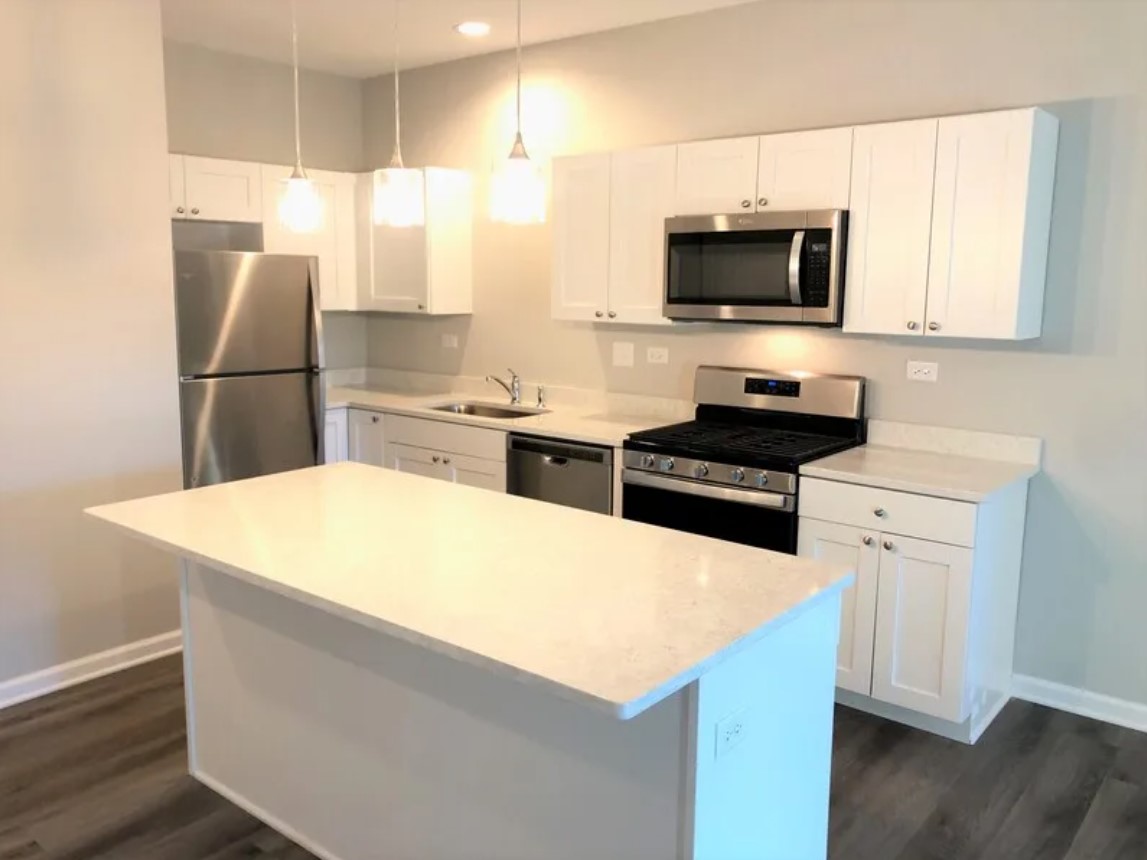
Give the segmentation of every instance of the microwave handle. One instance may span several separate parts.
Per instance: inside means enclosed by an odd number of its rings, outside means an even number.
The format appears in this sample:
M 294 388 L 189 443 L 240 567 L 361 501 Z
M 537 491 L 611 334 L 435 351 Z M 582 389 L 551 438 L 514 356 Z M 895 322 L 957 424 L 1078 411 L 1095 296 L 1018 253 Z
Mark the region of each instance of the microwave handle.
M 794 306 L 802 305 L 802 299 L 800 286 L 801 262 L 805 234 L 805 230 L 799 230 L 794 233 L 789 259 L 788 270 L 788 283 L 790 303 Z

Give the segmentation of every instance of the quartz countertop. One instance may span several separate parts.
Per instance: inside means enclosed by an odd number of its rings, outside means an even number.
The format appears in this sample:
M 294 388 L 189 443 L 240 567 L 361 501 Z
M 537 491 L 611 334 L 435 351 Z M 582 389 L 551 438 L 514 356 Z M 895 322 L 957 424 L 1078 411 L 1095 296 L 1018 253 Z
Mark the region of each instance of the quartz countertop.
M 620 447 L 625 438 L 631 433 L 673 423 L 675 419 L 660 417 L 611 413 L 599 408 L 560 405 L 548 406 L 548 413 L 513 419 L 486 418 L 436 411 L 431 407 L 454 402 L 478 402 L 498 406 L 508 406 L 507 400 L 461 394 L 402 394 L 355 386 L 335 386 L 327 390 L 327 408 L 350 407 L 369 409 L 448 422 L 614 447 Z
M 869 444 L 844 451 L 801 466 L 799 473 L 803 476 L 977 503 L 1018 481 L 1027 480 L 1039 471 L 1037 464 L 979 458 L 954 454 Z
M 789 556 L 572 509 L 353 463 L 340 463 L 92 508 L 88 513 L 180 555 L 253 584 L 396 637 L 628 719 L 664 699 L 813 604 L 853 583 L 848 567 Z

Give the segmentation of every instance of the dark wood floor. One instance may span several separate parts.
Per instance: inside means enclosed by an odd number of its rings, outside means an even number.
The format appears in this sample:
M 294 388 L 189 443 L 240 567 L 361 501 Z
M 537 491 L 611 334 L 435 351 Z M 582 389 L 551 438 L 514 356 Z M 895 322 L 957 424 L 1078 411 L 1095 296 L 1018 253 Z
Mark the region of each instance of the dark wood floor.
M 959 860 L 963 858 L 1035 858 L 1043 860 L 1143 860 L 1147 857 L 1147 736 L 1028 704 L 1013 701 L 976 747 L 969 748 L 843 708 L 838 708 L 833 771 L 831 854 L 832 860 Z M 236 858 L 308 860 L 311 856 L 186 776 L 182 675 L 177 658 L 169 658 L 0 712 L 0 860 L 209 860 Z

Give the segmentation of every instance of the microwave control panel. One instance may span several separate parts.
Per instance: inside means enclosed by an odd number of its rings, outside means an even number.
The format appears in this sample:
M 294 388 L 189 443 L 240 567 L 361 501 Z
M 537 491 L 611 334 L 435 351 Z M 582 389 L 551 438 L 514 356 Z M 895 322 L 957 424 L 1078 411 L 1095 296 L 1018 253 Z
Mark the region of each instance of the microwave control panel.
M 830 292 L 831 248 L 831 233 L 827 230 L 815 230 L 809 231 L 806 241 L 806 270 L 803 288 L 803 302 L 806 306 L 819 307 L 827 307 Z

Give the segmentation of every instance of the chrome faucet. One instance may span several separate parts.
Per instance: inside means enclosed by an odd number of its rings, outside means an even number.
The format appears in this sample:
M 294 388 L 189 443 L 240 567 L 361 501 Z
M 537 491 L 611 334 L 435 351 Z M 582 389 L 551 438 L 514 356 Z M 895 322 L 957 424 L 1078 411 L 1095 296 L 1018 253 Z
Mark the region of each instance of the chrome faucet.
M 518 405 L 521 403 L 521 379 L 513 369 L 508 369 L 511 376 L 509 384 L 499 377 L 491 375 L 485 377 L 486 382 L 493 382 L 498 384 L 504 388 L 511 399 L 511 404 Z

